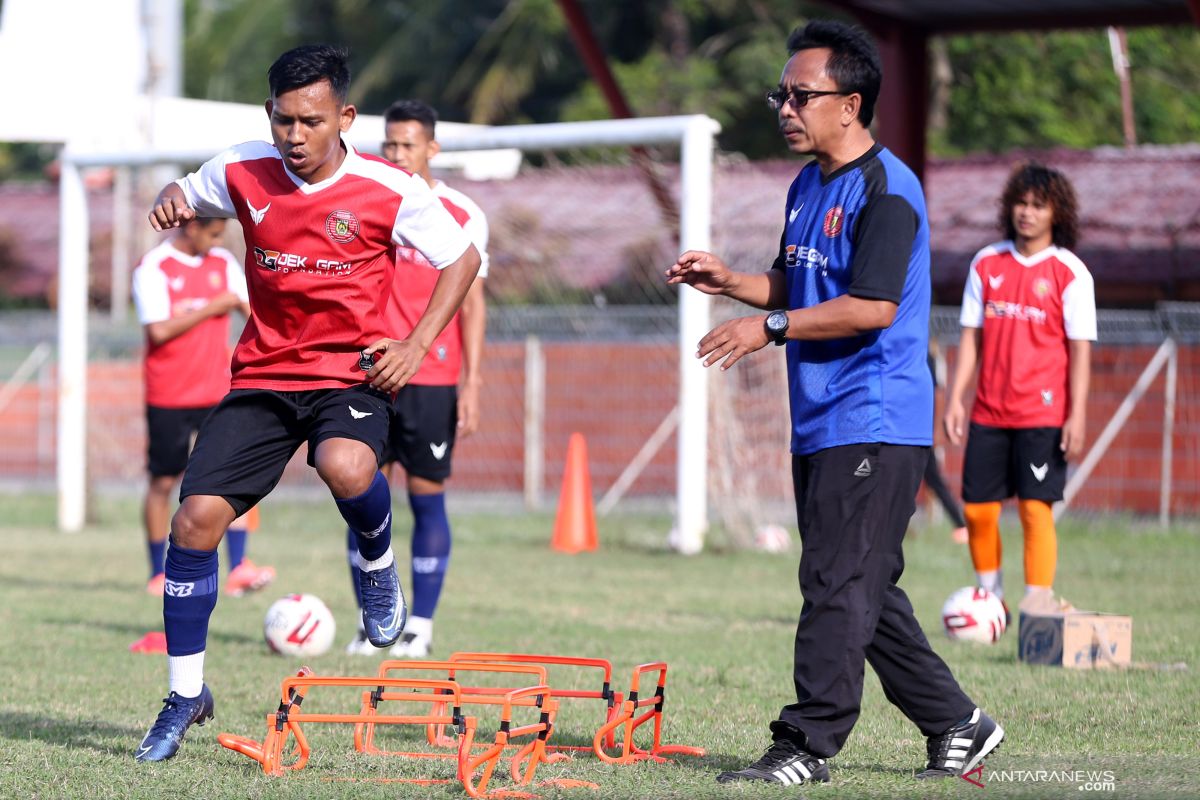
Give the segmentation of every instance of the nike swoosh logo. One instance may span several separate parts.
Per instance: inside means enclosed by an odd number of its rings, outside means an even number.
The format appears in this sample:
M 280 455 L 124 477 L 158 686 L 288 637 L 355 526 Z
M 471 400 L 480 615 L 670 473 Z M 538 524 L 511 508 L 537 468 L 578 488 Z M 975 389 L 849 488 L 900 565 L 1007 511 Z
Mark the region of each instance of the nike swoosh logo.
M 356 419 L 362 419 L 366 417 L 371 416 L 374 412 L 361 412 L 356 409 L 352 406 L 348 406 L 351 414 L 352 418 Z
M 794 222 L 803 206 L 803 202 L 801 205 L 791 210 L 789 214 L 789 223 Z
M 140 746 L 137 754 L 135 759 L 140 759 L 151 751 L 151 746 Z

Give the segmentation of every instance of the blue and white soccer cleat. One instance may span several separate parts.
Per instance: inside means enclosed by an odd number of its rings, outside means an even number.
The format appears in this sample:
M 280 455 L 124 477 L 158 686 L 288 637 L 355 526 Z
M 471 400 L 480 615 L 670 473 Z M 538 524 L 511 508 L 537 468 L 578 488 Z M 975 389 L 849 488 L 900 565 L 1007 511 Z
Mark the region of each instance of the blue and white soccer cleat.
M 172 691 L 164 701 L 164 706 L 154 723 L 141 742 L 135 755 L 136 760 L 146 762 L 164 761 L 175 755 L 181 746 L 186 732 L 191 725 L 196 724 L 202 726 L 214 716 L 214 698 L 205 684 L 199 696 L 194 698 L 185 698 Z
M 359 590 L 362 606 L 362 620 L 367 639 L 376 648 L 389 647 L 399 639 L 406 623 L 408 611 L 393 561 L 389 566 L 373 571 L 360 570 L 358 578 Z

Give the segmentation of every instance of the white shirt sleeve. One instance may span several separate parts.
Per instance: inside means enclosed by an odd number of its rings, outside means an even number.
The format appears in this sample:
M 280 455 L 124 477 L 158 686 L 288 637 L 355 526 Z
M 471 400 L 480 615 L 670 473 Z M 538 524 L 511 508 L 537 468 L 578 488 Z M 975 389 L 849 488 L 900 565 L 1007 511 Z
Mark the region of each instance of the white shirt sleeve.
M 446 267 L 461 257 L 472 243 L 470 236 L 457 222 L 424 181 L 420 177 L 408 176 L 403 189 L 403 196 L 392 231 L 392 241 L 402 246 L 414 248 L 420 251 L 432 265 L 440 269 Z
M 234 293 L 244 304 L 249 302 L 247 285 L 244 270 L 237 258 L 233 253 L 223 248 L 214 248 L 213 252 L 226 260 L 226 278 L 228 290 Z
M 982 280 L 976 267 L 983 253 L 982 251 L 972 260 L 964 290 L 960 318 L 960 326 L 967 328 L 983 328 L 984 316 L 982 297 Z
M 481 258 L 481 264 L 478 275 L 479 278 L 486 278 L 488 273 L 489 259 L 487 250 L 489 235 L 489 229 L 486 217 L 480 208 L 470 198 L 455 190 L 451 190 L 453 193 L 450 199 L 467 213 L 468 218 L 463 227 L 478 251 Z
M 199 170 L 177 180 L 176 183 L 184 192 L 188 205 L 195 210 L 200 217 L 219 218 L 236 218 L 236 211 L 229 193 L 225 167 L 230 163 L 240 159 L 236 148 L 232 148 L 219 154 L 202 165 Z
M 148 262 L 145 260 L 135 269 L 132 278 L 132 291 L 139 322 L 143 325 L 169 320 L 171 316 L 170 299 L 166 275 L 161 271 L 156 261 Z
M 1074 273 L 1074 278 L 1065 289 L 1062 297 L 1065 334 L 1069 340 L 1079 340 L 1096 341 L 1098 336 L 1094 286 L 1094 279 L 1081 261 L 1068 251 L 1061 251 L 1059 257 Z

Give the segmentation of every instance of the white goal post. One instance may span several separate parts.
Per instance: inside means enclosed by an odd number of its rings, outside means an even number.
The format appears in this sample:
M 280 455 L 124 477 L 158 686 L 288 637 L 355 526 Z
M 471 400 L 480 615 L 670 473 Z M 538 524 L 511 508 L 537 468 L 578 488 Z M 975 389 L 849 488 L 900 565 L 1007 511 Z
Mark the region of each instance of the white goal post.
M 76 532 L 84 526 L 87 488 L 87 310 L 89 216 L 81 169 L 92 166 L 137 167 L 203 162 L 231 143 L 215 141 L 210 149 L 175 152 L 160 150 L 117 152 L 76 152 L 69 144 L 61 156 L 58 338 L 57 517 L 59 530 Z M 494 127 L 438 137 L 443 151 L 470 151 L 515 148 L 528 151 L 591 147 L 630 147 L 642 145 L 678 145 L 680 149 L 680 249 L 710 249 L 711 235 L 714 139 L 720 124 L 705 115 Z M 710 297 L 689 287 L 682 287 L 679 299 L 679 382 L 675 524 L 670 543 L 682 554 L 700 551 L 708 525 L 708 383 L 706 370 L 694 356 L 696 343 L 709 329 Z

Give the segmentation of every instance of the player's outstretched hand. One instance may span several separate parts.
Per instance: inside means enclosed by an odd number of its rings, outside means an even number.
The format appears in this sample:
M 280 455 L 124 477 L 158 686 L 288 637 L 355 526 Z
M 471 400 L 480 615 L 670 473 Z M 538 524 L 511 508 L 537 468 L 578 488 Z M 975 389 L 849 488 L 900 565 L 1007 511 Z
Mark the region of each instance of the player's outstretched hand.
M 949 400 L 943 417 L 943 427 L 950 442 L 956 446 L 961 446 L 964 441 L 966 416 L 965 407 L 961 401 Z
M 714 295 L 727 293 L 737 281 L 737 275 L 718 257 L 708 252 L 689 250 L 679 256 L 676 263 L 664 273 L 669 285 L 684 283 L 705 293 Z
M 148 216 L 151 225 L 156 232 L 179 227 L 183 224 L 195 218 L 196 214 L 194 210 L 188 206 L 182 189 L 176 183 L 170 183 L 159 194 Z
M 385 338 L 378 341 L 363 350 L 362 354 L 370 359 L 378 354 L 372 367 L 366 374 L 371 386 L 378 390 L 389 393 L 394 392 L 406 384 L 416 373 L 427 352 L 411 340 L 397 340 Z
M 745 355 L 758 350 L 768 344 L 770 340 L 765 329 L 763 315 L 739 318 L 728 321 L 711 330 L 698 344 L 697 358 L 704 358 L 703 366 L 708 367 L 724 359 L 720 366 L 722 370 L 728 369 Z

